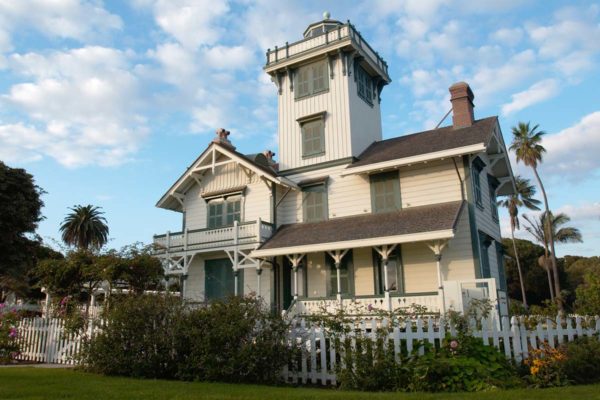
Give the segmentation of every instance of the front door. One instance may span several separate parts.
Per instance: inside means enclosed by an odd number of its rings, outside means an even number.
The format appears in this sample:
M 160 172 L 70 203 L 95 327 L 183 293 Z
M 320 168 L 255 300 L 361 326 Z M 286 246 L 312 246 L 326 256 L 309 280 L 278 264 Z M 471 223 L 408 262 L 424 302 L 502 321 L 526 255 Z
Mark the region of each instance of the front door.
M 205 296 L 207 301 L 225 298 L 235 294 L 235 279 L 231 261 L 227 258 L 222 259 L 205 260 Z M 238 279 L 238 288 L 243 288 L 243 270 L 241 270 Z M 237 293 L 241 294 L 240 289 Z

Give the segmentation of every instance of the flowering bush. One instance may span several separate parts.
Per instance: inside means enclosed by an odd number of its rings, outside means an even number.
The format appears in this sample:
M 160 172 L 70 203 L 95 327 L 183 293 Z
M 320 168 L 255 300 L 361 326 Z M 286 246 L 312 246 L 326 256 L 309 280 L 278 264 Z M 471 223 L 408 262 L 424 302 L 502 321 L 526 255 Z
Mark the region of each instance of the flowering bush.
M 539 349 L 530 349 L 529 356 L 523 363 L 528 367 L 529 374 L 528 378 L 533 387 L 544 387 L 563 386 L 569 383 L 565 371 L 565 365 L 567 358 L 566 352 L 564 347 L 553 348 L 547 342 L 543 342 Z
M 18 336 L 17 324 L 19 317 L 17 313 L 13 310 L 6 310 L 5 304 L 0 303 L 0 364 L 10 363 L 19 353 L 19 346 L 17 342 Z

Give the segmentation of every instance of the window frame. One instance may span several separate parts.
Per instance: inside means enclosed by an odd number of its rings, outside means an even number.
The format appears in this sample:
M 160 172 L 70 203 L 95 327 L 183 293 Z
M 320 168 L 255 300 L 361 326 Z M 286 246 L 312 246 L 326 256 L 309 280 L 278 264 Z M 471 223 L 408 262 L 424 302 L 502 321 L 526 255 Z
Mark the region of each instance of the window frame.
M 329 63 L 327 59 L 323 59 L 300 67 L 294 72 L 294 99 L 299 100 L 329 91 Z M 315 82 L 320 79 L 322 79 L 323 87 L 315 91 Z M 321 67 L 324 75 L 317 77 L 315 72 Z
M 374 103 L 373 101 L 375 97 L 375 90 L 374 86 L 373 79 L 369 73 L 357 62 L 355 66 L 355 80 L 357 88 L 357 95 L 370 106 L 373 107 Z
M 492 277 L 491 272 L 491 268 L 489 254 L 489 248 L 493 240 L 489 235 L 479 230 L 479 240 L 480 258 L 480 262 L 481 278 L 488 279 Z
M 297 119 L 297 122 L 300 124 L 301 136 L 302 158 L 304 159 L 322 156 L 326 153 L 325 136 L 325 118 L 326 112 L 321 112 Z M 318 134 L 318 138 L 320 142 L 320 149 L 313 149 L 309 152 L 307 149 L 307 129 L 311 128 L 315 128 L 317 124 L 319 129 Z M 311 140 L 315 140 L 316 138 L 312 136 Z
M 492 175 L 488 174 L 487 176 L 488 180 L 488 185 L 490 201 L 490 206 L 492 218 L 495 222 L 499 222 L 499 213 L 497 201 L 497 196 L 496 191 L 499 185 L 499 181 Z
M 369 175 L 371 199 L 371 207 L 372 213 L 382 213 L 398 211 L 402 209 L 400 181 L 399 171 L 395 170 L 376 174 Z M 392 181 L 393 186 L 394 208 L 389 208 L 384 205 L 384 208 L 380 209 L 377 206 L 377 197 L 382 195 L 376 193 L 376 184 L 380 182 L 385 182 L 389 180 Z M 383 195 L 385 203 L 388 194 L 386 191 Z
M 243 222 L 242 209 L 243 196 L 232 196 L 228 197 L 214 198 L 207 201 L 207 223 L 206 225 L 207 229 L 217 229 L 225 227 L 233 226 L 236 220 L 239 223 Z M 238 204 L 237 209 L 230 213 L 228 206 Z M 219 214 L 216 213 L 212 213 L 213 208 L 216 208 L 217 206 L 221 209 Z M 216 224 L 211 223 L 211 221 L 215 221 L 220 218 L 220 223 Z M 229 223 L 229 215 L 234 216 Z
M 396 264 L 395 272 L 397 285 L 397 289 L 388 291 L 394 295 L 406 295 L 404 277 L 404 268 L 401 250 L 401 246 L 399 244 L 388 257 L 388 275 L 390 271 L 390 262 L 394 261 Z M 375 293 L 382 295 L 385 293 L 384 288 L 384 271 L 383 260 L 380 254 L 373 249 L 373 258 L 375 267 Z
M 302 202 L 303 218 L 303 222 L 317 222 L 324 221 L 328 220 L 328 187 L 326 182 L 320 182 L 315 184 L 307 185 L 302 187 Z M 321 193 L 322 203 L 320 206 L 322 213 L 322 218 L 308 218 L 308 206 L 307 202 L 312 193 Z M 314 206 L 315 208 L 318 206 Z
M 342 285 L 346 279 L 348 288 L 347 292 L 341 292 L 341 297 L 350 297 L 354 296 L 355 292 L 354 270 L 353 255 L 353 251 L 350 249 L 342 259 L 340 267 L 340 274 Z M 326 291 L 328 298 L 333 298 L 337 296 L 337 274 L 333 258 L 327 252 L 325 255 L 325 260 L 327 275 Z M 342 276 L 342 271 L 343 269 L 346 276 Z
M 484 209 L 483 200 L 483 196 L 481 188 L 481 173 L 485 167 L 485 163 L 477 156 L 472 162 L 471 169 L 472 185 L 475 203 L 482 211 Z

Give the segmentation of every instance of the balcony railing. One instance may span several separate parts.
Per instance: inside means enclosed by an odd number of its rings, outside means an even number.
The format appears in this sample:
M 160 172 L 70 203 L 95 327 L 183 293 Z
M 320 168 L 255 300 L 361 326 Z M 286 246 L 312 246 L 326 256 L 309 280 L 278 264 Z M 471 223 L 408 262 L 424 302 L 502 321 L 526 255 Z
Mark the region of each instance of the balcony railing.
M 268 49 L 266 53 L 266 67 L 271 65 L 290 58 L 299 56 L 318 48 L 327 46 L 333 43 L 349 39 L 353 42 L 387 75 L 388 73 L 388 65 L 383 59 L 362 37 L 359 31 L 349 22 L 327 32 L 291 43 L 287 43 L 284 47 L 278 47 L 276 46 L 274 50 Z
M 173 233 L 169 232 L 159 235 L 155 235 L 153 239 L 157 254 L 172 253 L 194 250 L 214 249 L 246 244 L 258 243 L 262 243 L 272 235 L 273 231 L 273 225 L 260 220 L 240 223 L 235 222 L 234 225 L 219 228 L 188 230 Z

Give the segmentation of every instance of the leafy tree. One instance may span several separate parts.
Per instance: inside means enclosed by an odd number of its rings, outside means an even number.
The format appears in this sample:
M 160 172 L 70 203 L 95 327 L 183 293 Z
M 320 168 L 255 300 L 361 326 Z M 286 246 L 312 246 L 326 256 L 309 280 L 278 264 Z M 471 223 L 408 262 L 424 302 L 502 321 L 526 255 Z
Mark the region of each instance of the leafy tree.
M 514 151 L 516 156 L 517 162 L 522 162 L 533 170 L 535 176 L 543 196 L 546 213 L 550 213 L 549 205 L 546 192 L 537 169 L 538 163 L 542 163 L 543 154 L 547 151 L 541 144 L 542 138 L 546 133 L 538 129 L 539 125 L 530 128 L 530 123 L 519 122 L 517 126 L 512 128 L 513 140 L 510 146 L 510 150 Z M 561 293 L 558 269 L 556 261 L 556 256 L 553 232 L 549 228 L 549 233 L 548 242 L 544 241 L 546 261 L 548 258 L 548 244 L 552 255 L 550 260 L 554 277 L 554 290 L 557 297 Z
M 33 236 L 38 224 L 43 218 L 41 214 L 43 203 L 40 197 L 45 192 L 36 185 L 32 176 L 23 169 L 11 168 L 0 161 L 0 302 L 3 302 L 8 292 L 19 290 L 19 284 L 24 281 L 25 274 L 35 263 L 35 254 L 40 242 L 39 237 Z
M 520 229 L 520 223 L 518 215 L 520 207 L 525 207 L 532 210 L 539 210 L 538 205 L 542 203 L 533 197 L 536 191 L 535 186 L 531 185 L 528 180 L 519 176 L 515 176 L 516 192 L 508 196 L 506 199 L 499 201 L 499 205 L 507 208 L 509 213 L 512 243 L 519 279 L 521 290 L 521 294 L 523 305 L 526 310 L 528 307 L 525 288 L 523 280 L 523 276 L 518 253 L 515 242 L 514 233 L 515 229 Z
M 118 254 L 114 254 L 115 261 L 110 267 L 108 275 L 111 283 L 125 283 L 135 294 L 140 294 L 147 290 L 158 288 L 164 276 L 164 270 L 159 260 L 151 255 L 151 246 L 146 246 L 136 243 L 136 244 L 124 247 Z
M 544 270 L 538 267 L 537 263 L 540 256 L 544 255 L 544 248 L 527 240 L 515 239 L 513 247 L 510 239 L 503 239 L 503 243 L 508 257 L 505 264 L 506 269 L 508 296 L 512 299 L 520 299 L 521 293 L 518 272 L 516 262 L 516 257 L 514 253 L 514 247 L 517 247 L 521 265 L 524 285 L 527 289 L 527 295 L 529 306 L 536 304 L 541 304 L 546 299 L 550 298 L 549 286 L 545 284 L 546 280 L 546 274 Z
M 600 315 L 600 274 L 590 271 L 585 275 L 583 284 L 576 289 L 576 295 L 575 308 L 578 313 L 590 315 Z
M 584 278 L 587 273 L 593 273 L 600 276 L 600 257 L 596 256 L 592 257 L 568 256 L 564 256 L 566 273 L 568 274 L 568 279 L 569 287 L 574 291 L 576 288 L 584 283 Z
M 582 242 L 582 237 L 580 231 L 576 228 L 567 226 L 563 226 L 571 220 L 566 214 L 562 213 L 555 215 L 551 213 L 542 212 L 537 218 L 530 217 L 524 214 L 524 217 L 528 224 L 525 228 L 538 242 L 544 245 L 546 250 L 551 237 L 559 243 L 567 243 Z M 548 264 L 549 259 L 547 252 L 539 260 L 539 264 L 548 271 L 549 284 L 552 285 Z M 555 281 L 555 287 L 560 287 Z M 555 293 L 557 296 L 561 293 Z M 550 256 L 550 259 L 555 258 Z
M 66 216 L 60 228 L 63 240 L 66 244 L 74 246 L 78 249 L 83 250 L 97 250 L 103 247 L 107 243 L 108 239 L 109 229 L 106 223 L 106 219 L 101 215 L 105 214 L 98 207 L 90 205 L 85 206 L 77 205 L 69 209 L 73 211 Z

